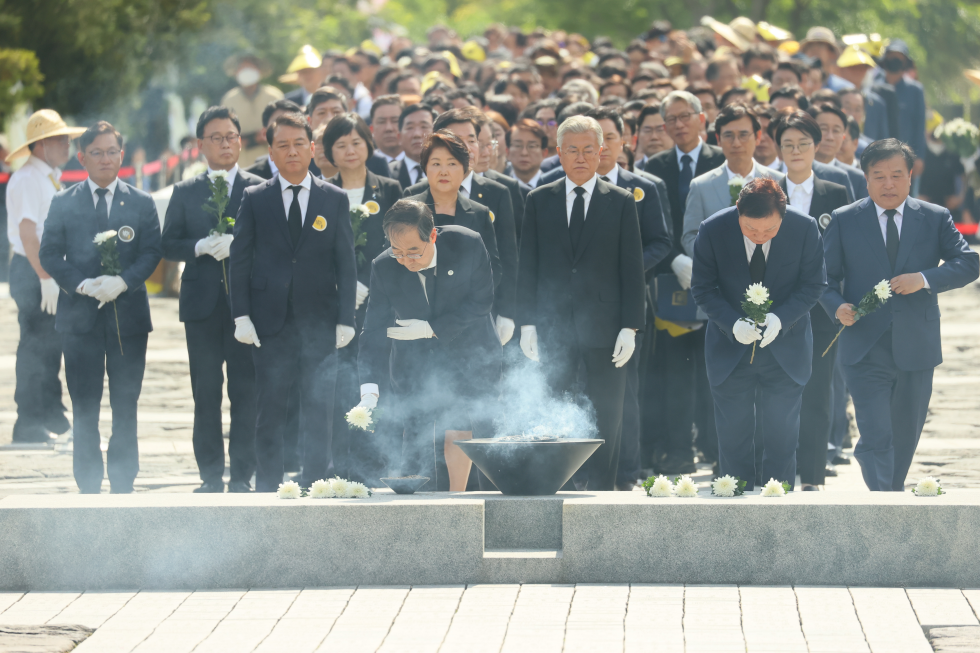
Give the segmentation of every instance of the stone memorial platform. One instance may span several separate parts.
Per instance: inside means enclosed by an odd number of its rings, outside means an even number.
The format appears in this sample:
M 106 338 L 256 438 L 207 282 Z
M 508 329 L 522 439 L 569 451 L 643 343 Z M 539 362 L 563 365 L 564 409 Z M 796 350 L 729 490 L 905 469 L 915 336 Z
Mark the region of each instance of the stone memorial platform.
M 794 493 L 779 499 L 751 495 L 730 499 L 712 498 L 705 489 L 697 499 L 653 499 L 640 492 L 564 493 L 548 497 L 505 497 L 496 493 L 418 494 L 404 497 L 381 491 L 369 499 L 281 500 L 272 495 L 200 495 L 178 494 L 10 496 L 0 500 L 0 591 L 320 587 L 344 585 L 420 585 L 490 583 L 725 583 L 745 585 L 852 585 L 899 587 L 980 587 L 977 536 L 980 531 L 980 490 L 959 490 L 941 497 L 918 498 L 908 493 Z

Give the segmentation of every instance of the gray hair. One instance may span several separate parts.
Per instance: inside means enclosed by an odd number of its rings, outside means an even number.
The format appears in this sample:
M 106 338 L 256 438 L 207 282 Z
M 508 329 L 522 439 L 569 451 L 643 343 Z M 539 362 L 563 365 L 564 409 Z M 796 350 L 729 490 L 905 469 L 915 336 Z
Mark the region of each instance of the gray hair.
M 573 79 L 564 84 L 559 91 L 559 95 L 563 97 L 571 93 L 581 96 L 587 96 L 592 105 L 597 105 L 599 98 L 599 94 L 593 84 L 586 80 L 582 79 Z
M 558 127 L 557 136 L 557 145 L 561 147 L 566 133 L 574 133 L 574 134 L 591 132 L 596 135 L 599 147 L 603 145 L 603 132 L 601 127 L 595 118 L 579 115 L 570 117 L 562 122 Z
M 685 102 L 691 107 L 694 112 L 699 114 L 703 112 L 702 104 L 698 97 L 689 92 L 680 90 L 676 90 L 668 94 L 661 103 L 660 110 L 661 117 L 666 118 L 666 112 L 670 105 L 676 102 Z

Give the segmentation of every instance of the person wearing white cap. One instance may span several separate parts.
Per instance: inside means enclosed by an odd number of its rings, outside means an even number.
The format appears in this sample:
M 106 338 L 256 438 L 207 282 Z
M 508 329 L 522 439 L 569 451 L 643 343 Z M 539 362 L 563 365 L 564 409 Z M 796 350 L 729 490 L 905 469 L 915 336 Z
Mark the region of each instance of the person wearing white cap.
M 62 387 L 59 378 L 61 363 L 61 339 L 54 329 L 59 289 L 57 283 L 42 267 L 39 258 L 39 249 L 45 221 L 53 197 L 60 189 L 61 167 L 69 160 L 71 141 L 86 129 L 69 127 L 57 112 L 45 109 L 36 112 L 27 120 L 27 140 L 6 157 L 7 163 L 28 154 L 28 161 L 11 176 L 6 195 L 8 238 L 14 251 L 10 267 L 10 294 L 17 304 L 20 333 L 15 370 L 16 376 L 15 400 L 19 409 L 12 439 L 14 443 L 47 443 L 51 441 L 49 431 L 66 435 L 70 428 L 61 399 Z M 65 435 L 65 445 L 71 436 Z

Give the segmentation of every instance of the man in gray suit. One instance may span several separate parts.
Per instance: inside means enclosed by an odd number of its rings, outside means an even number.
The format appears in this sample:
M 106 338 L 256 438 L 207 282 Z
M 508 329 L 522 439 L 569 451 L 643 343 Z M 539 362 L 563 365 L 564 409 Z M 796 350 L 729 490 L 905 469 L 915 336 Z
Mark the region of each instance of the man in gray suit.
M 751 107 L 734 103 L 722 109 L 715 120 L 715 134 L 725 156 L 725 164 L 692 180 L 687 199 L 681 242 L 686 254 L 693 256 L 694 243 L 701 223 L 713 214 L 733 206 L 729 181 L 741 176 L 743 185 L 752 179 L 766 177 L 781 181 L 785 175 L 755 161 L 753 157 L 761 132 L 761 123 Z

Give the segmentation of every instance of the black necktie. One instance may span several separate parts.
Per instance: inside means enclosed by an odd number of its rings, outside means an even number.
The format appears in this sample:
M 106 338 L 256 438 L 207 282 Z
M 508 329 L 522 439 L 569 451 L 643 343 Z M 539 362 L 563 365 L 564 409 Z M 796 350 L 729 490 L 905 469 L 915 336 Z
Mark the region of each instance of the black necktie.
M 609 178 L 606 176 L 601 176 L 600 179 L 605 182 L 610 183 L 611 183 Z
M 884 212 L 887 217 L 887 221 L 886 232 L 887 236 L 886 241 L 886 249 L 889 261 L 893 272 L 894 272 L 900 244 L 900 237 L 897 225 L 894 219 L 897 212 L 895 209 L 889 209 Z
M 693 170 L 691 165 L 694 159 L 685 153 L 681 158 L 682 165 L 679 176 L 679 190 L 681 211 L 686 205 L 686 199 L 688 195 L 691 182 L 693 178 Z
M 425 280 L 425 289 L 426 297 L 430 307 L 434 307 L 435 301 L 435 278 L 436 268 L 431 268 L 420 270 Z
M 109 230 L 108 215 L 108 207 L 106 197 L 109 189 L 101 188 L 97 188 L 95 192 L 98 196 L 96 207 L 97 227 L 97 232 L 103 232 Z
M 570 218 L 569 225 L 570 236 L 573 249 L 574 251 L 577 247 L 579 239 L 584 228 L 585 214 L 585 204 L 584 199 L 585 189 L 580 186 L 573 188 L 576 196 L 573 202 Z
M 292 185 L 287 188 L 293 191 L 293 198 L 289 209 L 287 223 L 290 236 L 293 247 L 295 248 L 299 242 L 302 231 L 302 216 L 301 209 L 299 204 L 298 195 L 303 186 Z
M 757 244 L 754 251 L 749 264 L 751 283 L 762 283 L 764 279 L 766 268 L 766 261 L 762 245 Z

